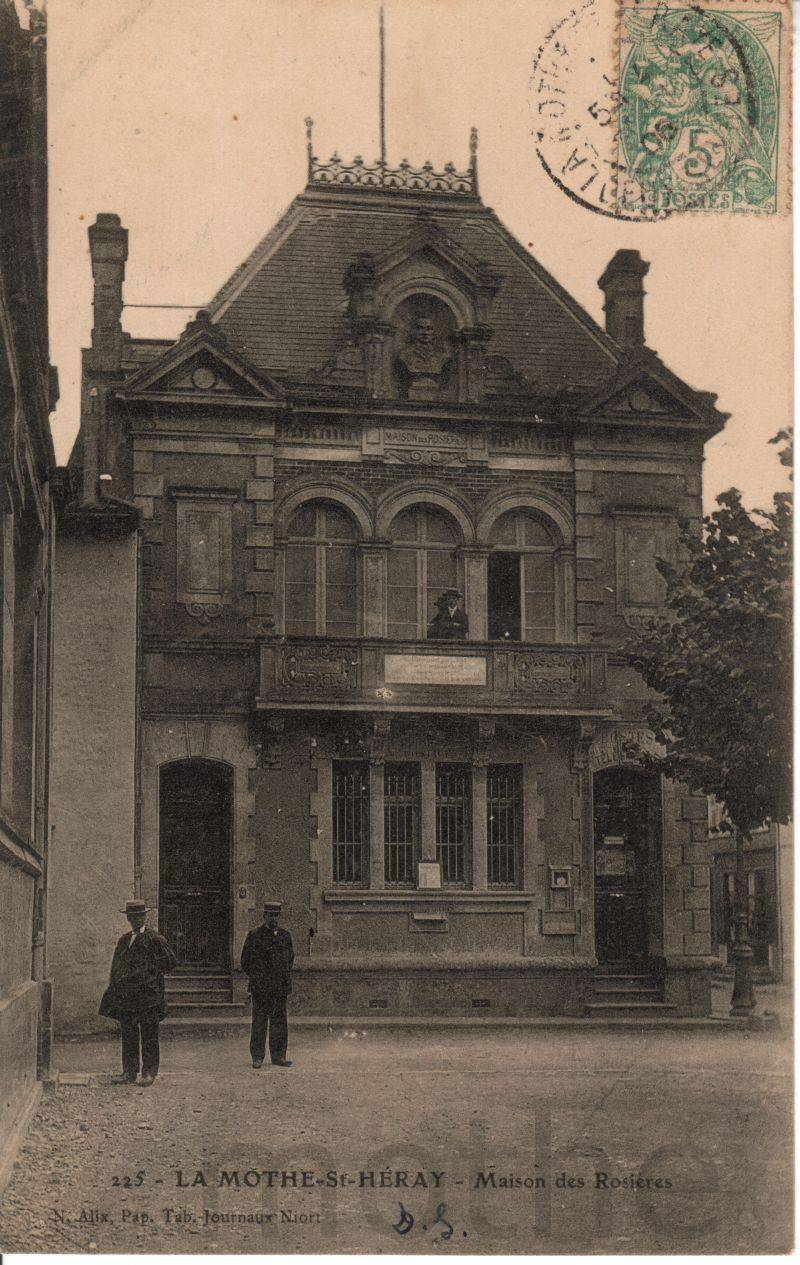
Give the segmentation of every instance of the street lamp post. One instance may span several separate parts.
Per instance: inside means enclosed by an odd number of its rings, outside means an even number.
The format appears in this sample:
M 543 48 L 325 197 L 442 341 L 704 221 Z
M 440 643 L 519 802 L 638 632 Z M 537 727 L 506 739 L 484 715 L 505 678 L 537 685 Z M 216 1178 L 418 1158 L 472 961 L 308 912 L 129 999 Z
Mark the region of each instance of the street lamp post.
M 735 935 L 732 953 L 734 961 L 734 983 L 730 1012 L 732 1016 L 746 1016 L 752 1013 L 755 1006 L 751 969 L 753 954 L 748 937 L 748 905 L 744 856 L 744 839 L 740 829 L 732 826 L 736 848 L 735 892 L 735 912 L 734 917 Z

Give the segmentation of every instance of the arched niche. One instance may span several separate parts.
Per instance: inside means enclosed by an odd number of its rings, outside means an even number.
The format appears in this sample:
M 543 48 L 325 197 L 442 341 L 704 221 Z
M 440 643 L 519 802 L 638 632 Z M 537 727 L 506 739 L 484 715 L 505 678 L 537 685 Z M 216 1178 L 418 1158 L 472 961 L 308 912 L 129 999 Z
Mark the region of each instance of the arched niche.
M 394 308 L 391 320 L 394 330 L 390 346 L 390 381 L 393 397 L 416 402 L 457 399 L 459 377 L 458 352 L 455 340 L 458 324 L 455 312 L 443 298 L 428 291 L 417 291 L 401 299 Z

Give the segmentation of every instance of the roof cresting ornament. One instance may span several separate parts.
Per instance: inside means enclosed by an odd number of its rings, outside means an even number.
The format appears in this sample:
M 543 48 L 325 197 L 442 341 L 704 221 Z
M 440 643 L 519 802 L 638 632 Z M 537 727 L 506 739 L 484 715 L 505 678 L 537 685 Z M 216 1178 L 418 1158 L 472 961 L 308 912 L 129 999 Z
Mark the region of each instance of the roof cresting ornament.
M 429 160 L 416 169 L 404 158 L 395 169 L 388 166 L 386 156 L 386 109 L 385 29 L 384 10 L 381 5 L 379 16 L 379 156 L 373 164 L 367 163 L 360 154 L 346 164 L 336 151 L 327 163 L 320 161 L 313 153 L 313 118 L 305 118 L 307 145 L 307 182 L 309 187 L 331 186 L 378 190 L 387 189 L 416 193 L 430 193 L 478 198 L 478 167 L 477 163 L 478 129 L 471 127 L 469 142 L 469 165 L 465 172 L 458 172 L 452 162 L 446 163 L 442 171 L 436 171 Z

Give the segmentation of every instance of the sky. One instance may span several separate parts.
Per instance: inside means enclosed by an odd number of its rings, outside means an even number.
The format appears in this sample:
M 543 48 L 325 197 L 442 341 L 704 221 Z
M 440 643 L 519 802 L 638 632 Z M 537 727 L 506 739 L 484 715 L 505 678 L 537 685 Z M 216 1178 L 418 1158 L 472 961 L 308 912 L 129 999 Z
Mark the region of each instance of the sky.
M 204 305 L 306 184 L 305 116 L 313 116 L 315 153 L 375 158 L 378 150 L 378 4 L 366 0 L 50 0 L 48 15 L 51 360 L 58 366 L 62 397 L 52 420 L 58 460 L 65 462 L 78 428 L 80 351 L 91 339 L 91 277 L 86 230 L 98 212 L 118 212 L 130 234 L 125 303 Z M 572 0 L 386 0 L 386 108 L 388 160 L 467 166 L 470 126 L 480 129 L 479 170 L 482 199 L 592 315 L 602 323 L 602 296 L 596 281 L 617 248 L 636 248 L 651 265 L 646 282 L 646 339 L 671 369 L 696 388 L 715 392 L 732 419 L 706 449 L 704 492 L 707 508 L 722 489 L 738 485 L 749 505 L 765 505 L 786 479 L 768 439 L 791 418 L 791 223 L 785 216 L 677 215 L 660 223 L 625 223 L 596 214 L 570 201 L 543 170 L 534 148 L 533 57 Z M 130 308 L 124 309 L 123 325 L 133 336 L 176 337 L 193 314 L 189 311 Z M 613 73 L 615 4 L 598 0 L 597 61 Z M 576 112 L 587 104 L 573 83 Z

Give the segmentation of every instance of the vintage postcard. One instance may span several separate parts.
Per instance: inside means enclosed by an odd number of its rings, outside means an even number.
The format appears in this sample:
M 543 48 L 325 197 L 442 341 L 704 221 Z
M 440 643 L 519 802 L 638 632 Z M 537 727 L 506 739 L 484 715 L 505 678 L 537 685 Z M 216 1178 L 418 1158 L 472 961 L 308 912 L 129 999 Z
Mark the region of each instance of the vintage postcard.
M 259 0 L 0 0 L 3 155 L 0 243 L 0 655 L 0 1251 L 15 1254 L 762 1254 L 792 1251 L 791 461 L 792 423 L 791 5 L 778 0 Z

